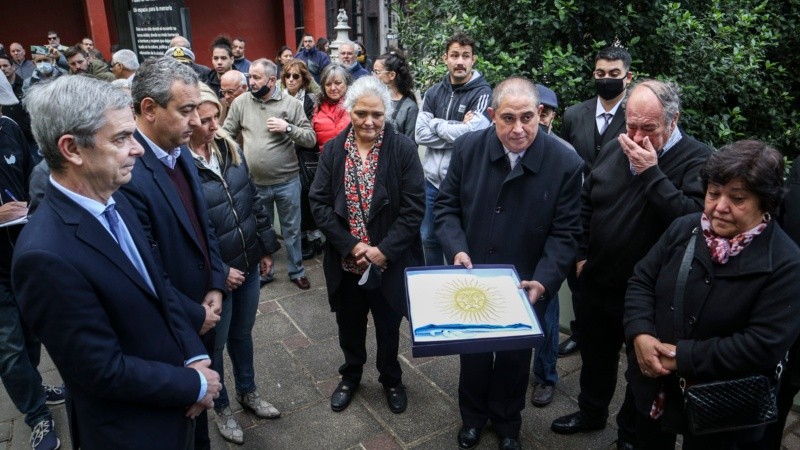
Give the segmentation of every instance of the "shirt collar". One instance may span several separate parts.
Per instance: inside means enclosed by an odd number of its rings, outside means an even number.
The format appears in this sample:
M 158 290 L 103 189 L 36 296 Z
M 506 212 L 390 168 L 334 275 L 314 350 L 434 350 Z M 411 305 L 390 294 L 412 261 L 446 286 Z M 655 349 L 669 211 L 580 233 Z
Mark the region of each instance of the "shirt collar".
M 615 115 L 621 104 L 622 100 L 618 101 L 609 111 L 605 111 L 603 107 L 599 97 L 596 102 L 596 106 L 595 117 L 599 117 L 603 114 L 607 112 L 613 115 Z
M 140 134 L 153 151 L 157 158 L 161 160 L 166 157 L 170 156 L 176 160 L 180 156 L 181 152 L 180 146 L 168 152 L 164 150 L 147 137 L 145 133 L 144 133 L 139 130 Z
M 676 126 L 672 132 L 668 140 L 664 146 L 659 156 L 662 157 L 681 140 L 682 134 L 677 126 Z
M 527 151 L 527 149 L 516 153 L 518 156 L 517 160 L 519 161 L 523 158 Z M 509 152 L 510 153 L 512 152 L 504 147 L 504 151 L 506 156 L 508 156 Z
M 74 192 L 59 184 L 51 175 L 49 179 L 53 186 L 90 213 L 97 218 L 101 217 L 108 206 L 115 204 L 115 200 L 111 196 L 106 204 L 102 204 L 96 200 L 89 198 Z

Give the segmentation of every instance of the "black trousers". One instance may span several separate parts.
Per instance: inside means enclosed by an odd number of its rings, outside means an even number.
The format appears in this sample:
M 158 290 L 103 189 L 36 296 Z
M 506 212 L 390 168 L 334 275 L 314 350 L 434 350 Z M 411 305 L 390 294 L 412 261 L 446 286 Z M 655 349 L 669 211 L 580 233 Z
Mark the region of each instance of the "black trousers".
M 576 267 L 574 263 L 569 272 L 566 280 L 571 293 L 573 311 L 576 317 L 578 316 L 580 308 L 583 306 L 581 288 L 576 273 Z M 575 342 L 579 344 L 581 343 L 581 334 L 579 325 L 577 319 L 570 321 L 571 339 Z
M 373 290 L 365 290 L 356 285 L 360 277 L 354 274 L 344 273 L 340 289 L 343 300 L 335 313 L 339 332 L 339 342 L 346 361 L 339 369 L 343 381 L 356 385 L 361 381 L 363 367 L 367 360 L 366 339 L 368 313 L 372 313 L 376 333 L 377 349 L 376 367 L 379 373 L 379 382 L 386 388 L 398 386 L 402 379 L 402 370 L 398 361 L 399 339 L 399 328 L 403 316 L 392 308 L 379 289 Z
M 615 289 L 595 283 L 589 277 L 583 276 L 579 280 L 582 294 L 581 306 L 576 312 L 576 318 L 581 331 L 581 347 L 582 367 L 580 377 L 580 393 L 578 399 L 580 410 L 592 420 L 603 421 L 607 419 L 609 414 L 609 405 L 616 389 L 619 359 L 619 353 L 625 341 L 623 324 L 624 302 L 626 287 Z M 632 443 L 636 443 L 635 420 L 635 405 L 631 391 L 626 388 L 625 400 L 617 418 L 620 437 Z
M 521 424 L 521 412 L 525 406 L 525 396 L 528 386 L 532 349 L 524 349 L 489 353 L 464 354 L 460 356 L 459 399 L 459 406 L 463 424 L 468 427 L 483 428 L 490 419 L 499 438 L 507 437 L 518 438 Z

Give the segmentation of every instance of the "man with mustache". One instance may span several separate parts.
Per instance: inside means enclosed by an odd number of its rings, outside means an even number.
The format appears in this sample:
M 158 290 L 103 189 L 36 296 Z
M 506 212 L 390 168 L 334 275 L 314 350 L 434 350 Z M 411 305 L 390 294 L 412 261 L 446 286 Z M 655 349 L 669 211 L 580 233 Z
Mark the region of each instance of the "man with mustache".
M 444 179 L 449 165 L 455 139 L 468 132 L 486 128 L 491 124 L 485 110 L 489 105 L 492 92 L 491 88 L 483 76 L 472 68 L 476 61 L 475 48 L 475 41 L 463 32 L 457 32 L 446 43 L 443 59 L 449 71 L 442 80 L 427 91 L 415 127 L 415 138 L 416 144 L 427 146 L 423 162 L 423 168 L 425 177 L 426 209 L 421 228 L 422 241 L 426 265 L 440 265 L 444 262 L 442 246 L 435 235 L 433 220 L 433 207 L 441 183 Z

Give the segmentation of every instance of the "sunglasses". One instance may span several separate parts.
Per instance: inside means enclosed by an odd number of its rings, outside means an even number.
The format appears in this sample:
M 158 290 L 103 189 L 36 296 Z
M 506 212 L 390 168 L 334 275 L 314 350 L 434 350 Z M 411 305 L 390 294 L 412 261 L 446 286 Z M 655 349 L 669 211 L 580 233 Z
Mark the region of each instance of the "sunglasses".
M 293 73 L 289 74 L 285 74 L 284 77 L 285 79 L 291 78 L 295 80 L 297 80 L 301 78 L 301 75 L 296 73 Z

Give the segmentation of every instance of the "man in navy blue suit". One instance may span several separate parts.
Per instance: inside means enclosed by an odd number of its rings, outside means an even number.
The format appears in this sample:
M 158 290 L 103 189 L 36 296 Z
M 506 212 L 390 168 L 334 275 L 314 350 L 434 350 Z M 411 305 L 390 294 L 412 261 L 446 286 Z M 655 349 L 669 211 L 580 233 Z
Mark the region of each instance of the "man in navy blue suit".
M 12 281 L 23 318 L 43 342 L 69 389 L 68 413 L 74 449 L 185 449 L 194 447 L 194 418 L 211 406 L 220 389 L 219 375 L 210 368 L 210 361 L 196 331 L 191 328 L 181 304 L 181 294 L 169 283 L 157 258 L 157 246 L 149 242 L 131 204 L 116 190 L 129 181 L 136 161 L 144 152 L 133 136 L 135 129 L 127 94 L 103 82 L 86 77 L 64 77 L 32 88 L 25 100 L 27 109 L 32 112 L 34 133 L 52 172 L 43 202 L 18 239 L 12 267 Z
M 528 79 L 512 77 L 498 84 L 493 93 L 491 107 L 487 110 L 494 123 L 492 127 L 462 135 L 455 141 L 452 159 L 435 204 L 434 219 L 436 232 L 448 262 L 471 269 L 474 264 L 514 264 L 540 322 L 550 302 L 558 301 L 557 293 L 574 259 L 580 232 L 579 211 L 583 163 L 575 152 L 548 134 L 539 131 L 539 119 L 542 108 L 536 87 Z M 526 349 L 460 355 L 459 406 L 463 424 L 457 436 L 459 449 L 471 449 L 478 445 L 482 430 L 490 421 L 499 439 L 501 450 L 515 450 L 520 448 L 519 436 L 533 350 Z
M 172 284 L 189 299 L 183 306 L 195 330 L 199 332 L 209 354 L 213 354 L 215 335 L 213 328 L 218 321 L 228 273 L 224 269 L 214 231 L 210 224 L 204 195 L 190 151 L 186 145 L 194 128 L 201 124 L 197 110 L 200 101 L 200 92 L 197 75 L 192 69 L 170 58 L 146 60 L 138 70 L 132 86 L 132 93 L 136 118 L 136 130 L 133 136 L 144 149 L 144 154 L 137 159 L 130 183 L 120 188 L 136 211 L 148 237 L 156 246 L 165 270 Z M 203 414 L 197 420 L 196 443 L 198 449 L 210 448 L 206 421 Z

